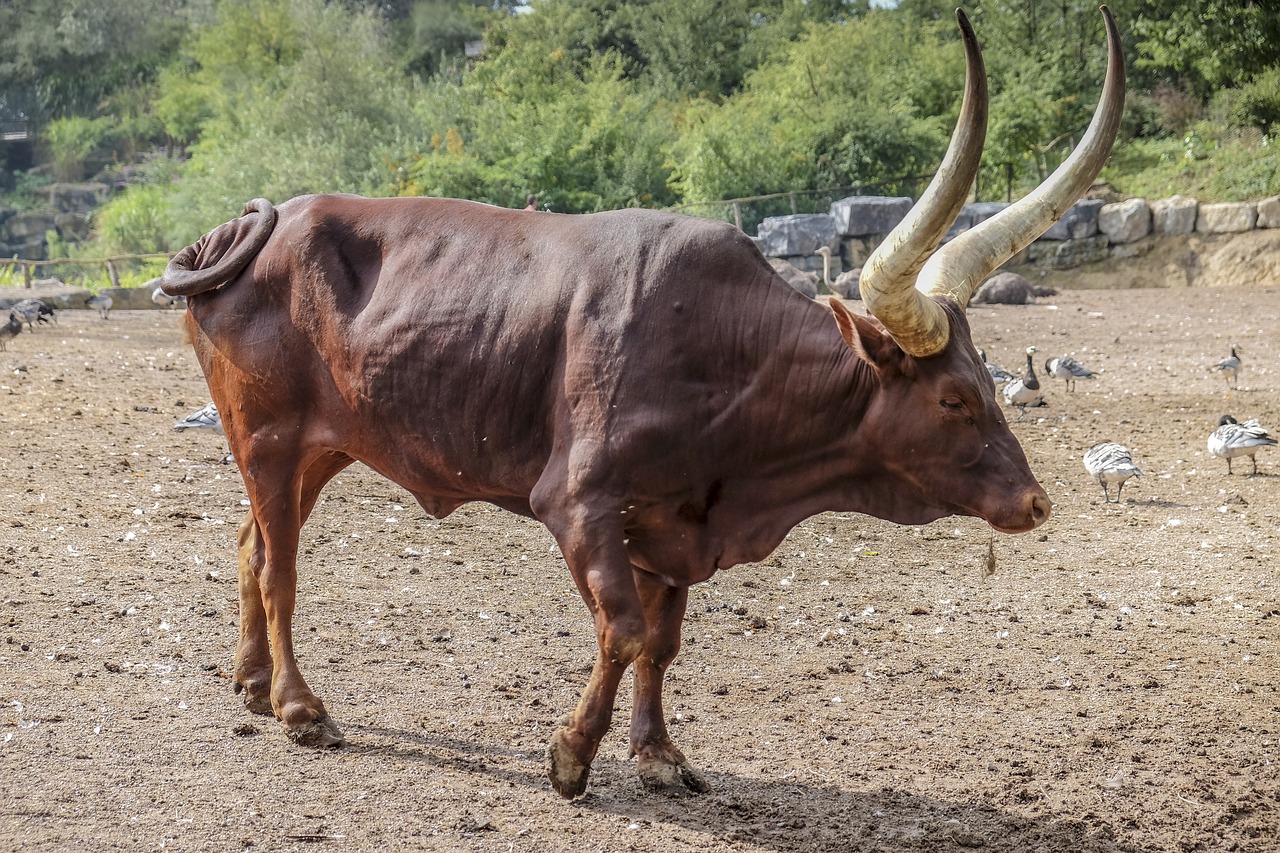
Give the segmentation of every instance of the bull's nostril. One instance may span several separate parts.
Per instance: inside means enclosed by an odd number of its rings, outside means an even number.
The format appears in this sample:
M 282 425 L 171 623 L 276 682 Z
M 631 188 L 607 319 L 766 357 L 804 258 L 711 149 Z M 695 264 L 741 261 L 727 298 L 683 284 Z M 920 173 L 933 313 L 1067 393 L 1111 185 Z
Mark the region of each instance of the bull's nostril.
M 1033 496 L 1032 503 L 1032 514 L 1034 522 L 1037 526 L 1047 520 L 1051 512 L 1052 505 L 1047 496 L 1041 494 Z

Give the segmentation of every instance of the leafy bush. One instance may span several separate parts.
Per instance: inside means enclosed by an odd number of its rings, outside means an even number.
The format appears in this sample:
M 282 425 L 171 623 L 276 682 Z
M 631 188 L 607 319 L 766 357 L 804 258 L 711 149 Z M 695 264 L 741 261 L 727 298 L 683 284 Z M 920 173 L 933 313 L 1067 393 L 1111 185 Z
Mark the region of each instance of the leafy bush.
M 173 245 L 167 232 L 167 224 L 170 219 L 167 191 L 161 185 L 133 185 L 113 198 L 96 212 L 95 223 L 98 246 L 104 255 L 155 253 L 181 247 Z
M 389 193 L 399 154 L 425 135 L 415 112 L 405 107 L 414 93 L 406 78 L 386 72 L 386 44 L 376 18 L 319 0 L 251 0 L 218 5 L 219 20 L 201 32 L 192 49 L 196 72 L 165 77 L 180 89 L 165 114 L 167 125 L 176 132 L 200 133 L 168 202 L 170 239 L 184 245 L 215 225 L 238 215 L 247 200 L 261 196 L 278 203 L 297 195 L 319 192 Z M 201 109 L 193 109 L 200 92 L 207 96 Z
M 48 152 L 55 178 L 62 181 L 79 181 L 85 177 L 85 165 L 89 157 L 108 137 L 112 128 L 112 120 L 108 118 L 93 119 L 80 116 L 71 116 L 51 121 L 42 134 L 42 141 Z
M 1257 199 L 1280 194 L 1280 140 L 1254 133 L 1231 132 L 1220 138 L 1218 125 L 1202 121 L 1181 140 L 1136 140 L 1117 146 L 1101 176 L 1118 190 L 1129 195 L 1151 199 L 1164 198 L 1177 194 L 1192 196 L 1203 202 L 1219 202 Z
M 1215 110 L 1224 113 L 1233 126 L 1257 128 L 1264 133 L 1270 133 L 1280 122 L 1280 67 L 1272 67 L 1261 72 L 1248 82 L 1237 88 L 1221 90 L 1214 95 L 1213 102 Z
M 13 191 L 5 198 L 5 202 L 20 212 L 28 212 L 40 208 L 47 208 L 49 199 L 39 191 L 53 182 L 51 178 L 38 172 L 15 172 L 15 186 Z

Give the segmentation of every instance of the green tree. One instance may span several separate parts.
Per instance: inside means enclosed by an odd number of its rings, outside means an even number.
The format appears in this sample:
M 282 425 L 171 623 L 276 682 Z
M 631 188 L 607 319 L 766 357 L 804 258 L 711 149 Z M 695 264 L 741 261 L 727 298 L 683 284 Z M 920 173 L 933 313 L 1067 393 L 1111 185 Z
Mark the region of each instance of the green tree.
M 674 135 L 669 108 L 651 91 L 624 76 L 621 59 L 612 53 L 589 62 L 580 76 L 565 52 L 545 53 L 537 43 L 513 45 L 466 77 L 459 102 L 437 105 L 431 114 L 450 123 L 435 131 L 432 148 L 406 165 L 400 191 L 407 194 L 456 195 L 503 205 L 522 204 L 525 194 L 534 192 L 556 211 L 579 212 L 646 204 L 665 204 L 673 200 L 667 187 L 666 151 Z
M 1235 86 L 1280 63 L 1280 5 L 1273 0 L 1198 0 L 1198 2 L 1145 3 L 1135 11 L 1132 28 L 1138 53 L 1137 65 L 1144 70 L 1162 72 L 1173 78 L 1187 80 L 1197 93 L 1206 98 L 1213 89 Z
M 394 165 L 426 134 L 415 112 L 406 108 L 416 94 L 406 77 L 387 71 L 388 42 L 381 19 L 369 12 L 352 12 L 323 0 L 237 0 L 220 4 L 216 19 L 193 34 L 175 69 L 162 80 L 161 104 L 172 133 L 191 139 L 190 158 L 170 199 L 176 239 L 187 243 L 209 227 L 236 215 L 246 200 L 260 195 L 278 202 L 306 192 L 339 191 L 382 194 L 390 191 Z
M 879 182 L 932 170 L 940 159 L 958 110 L 963 79 L 963 60 L 953 21 L 943 24 L 877 11 L 861 19 L 841 24 L 810 24 L 798 39 L 777 50 L 773 59 L 749 74 L 743 90 L 718 107 L 709 104 L 691 112 L 675 151 L 675 184 L 686 201 L 703 201 L 773 192 Z
M 212 0 L 8 0 L 0 5 L 0 32 L 5 33 L 4 50 L 0 52 L 0 92 L 9 111 L 19 110 L 38 121 L 77 114 L 91 118 L 104 99 L 118 88 L 142 86 L 153 79 L 191 25 L 209 6 Z
M 407 20 L 399 29 L 399 37 L 404 46 L 401 52 L 405 68 L 423 77 L 428 77 L 449 63 L 457 64 L 463 59 L 466 43 L 481 38 L 486 11 L 478 8 L 472 3 L 455 0 L 421 0 L 410 7 Z

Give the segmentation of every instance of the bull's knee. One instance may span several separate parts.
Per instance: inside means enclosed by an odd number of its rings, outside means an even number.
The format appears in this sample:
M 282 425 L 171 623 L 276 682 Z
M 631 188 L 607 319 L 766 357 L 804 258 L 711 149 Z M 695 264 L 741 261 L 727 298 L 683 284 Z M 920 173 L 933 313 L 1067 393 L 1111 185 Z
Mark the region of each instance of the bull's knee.
M 622 605 L 610 607 L 607 602 L 602 604 L 596 616 L 597 641 L 601 651 L 607 651 L 612 659 L 627 666 L 645 652 L 648 630 L 643 614 L 638 608 Z

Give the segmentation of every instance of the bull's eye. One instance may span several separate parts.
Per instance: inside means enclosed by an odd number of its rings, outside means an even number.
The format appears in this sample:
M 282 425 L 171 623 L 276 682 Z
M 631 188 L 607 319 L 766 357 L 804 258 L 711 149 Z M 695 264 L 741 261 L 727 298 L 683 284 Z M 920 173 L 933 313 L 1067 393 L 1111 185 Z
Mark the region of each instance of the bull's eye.
M 945 398 L 940 401 L 942 406 L 950 412 L 959 413 L 965 409 L 964 404 L 961 400 L 954 398 Z

